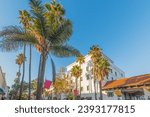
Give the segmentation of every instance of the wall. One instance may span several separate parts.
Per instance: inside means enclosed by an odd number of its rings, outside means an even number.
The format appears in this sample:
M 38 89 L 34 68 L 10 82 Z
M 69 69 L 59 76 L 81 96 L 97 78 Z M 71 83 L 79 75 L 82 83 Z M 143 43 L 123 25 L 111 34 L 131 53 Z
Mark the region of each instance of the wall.
M 94 87 L 93 83 L 94 85 L 93 81 L 94 83 L 93 77 L 91 72 L 92 66 L 91 58 L 88 54 L 86 57 L 85 55 L 85 62 L 86 63 L 82 64 L 81 69 L 82 67 L 82 76 L 81 76 L 82 78 L 81 85 L 83 88 L 82 93 L 85 94 L 94 93 Z M 114 65 L 113 61 L 104 55 L 109 62 L 110 64 L 110 69 L 112 69 L 109 74 L 108 77 L 103 78 L 106 80 L 103 81 L 103 85 L 108 81 L 114 80 L 116 79 L 123 78 L 125 77 L 125 73 L 115 65 Z M 71 77 L 71 75 L 70 71 L 74 65 L 78 65 L 79 64 L 75 62 L 67 66 L 67 73 L 71 78 L 73 81 L 74 82 L 75 82 L 75 78 L 73 77 Z M 98 93 L 99 91 L 99 82 L 96 83 L 97 91 Z M 87 75 L 91 76 L 90 77 L 89 81 L 88 79 L 87 81 Z M 79 89 L 79 84 L 80 84 L 78 79 L 78 87 Z M 87 88 L 89 85 L 89 90 L 87 90 Z M 116 75 L 115 73 L 116 71 Z
M 3 73 L 1 67 L 0 68 L 0 88 L 3 88 L 5 90 L 7 87 L 5 77 L 5 73 Z

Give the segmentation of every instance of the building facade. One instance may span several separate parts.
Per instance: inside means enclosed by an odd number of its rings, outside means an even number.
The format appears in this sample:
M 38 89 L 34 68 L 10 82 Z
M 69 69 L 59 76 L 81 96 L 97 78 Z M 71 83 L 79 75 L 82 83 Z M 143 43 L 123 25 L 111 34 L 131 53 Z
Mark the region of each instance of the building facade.
M 3 73 L 1 66 L 0 69 L 0 87 L 1 91 L 4 91 L 7 96 L 8 88 L 6 82 L 5 75 L 4 71 Z
M 135 76 L 133 77 L 120 79 L 112 81 L 109 81 L 104 85 L 103 90 L 103 94 L 105 94 L 105 99 L 112 100 L 119 100 L 117 99 L 124 100 L 150 100 L 150 74 L 144 74 L 146 75 Z
M 85 58 L 85 64 L 84 62 L 81 66 L 82 70 L 81 83 L 81 90 L 79 86 L 80 82 L 78 79 L 78 91 L 82 90 L 81 91 L 81 97 L 84 98 L 91 99 L 95 99 L 94 94 L 95 90 L 94 92 L 94 88 L 93 81 L 94 83 L 93 77 L 91 71 L 92 67 L 92 63 L 90 55 L 86 55 Z M 118 79 L 123 78 L 125 77 L 125 73 L 115 65 L 113 61 L 109 58 L 107 56 L 103 55 L 109 62 L 110 64 L 110 72 L 109 74 L 102 83 L 103 85 L 108 81 L 110 81 Z M 71 79 L 74 84 L 75 84 L 74 81 L 75 83 L 75 79 L 73 76 L 72 78 L 71 75 L 70 71 L 74 65 L 78 65 L 79 64 L 75 62 L 71 64 L 66 67 L 67 69 L 67 73 L 69 77 L 71 77 Z M 97 100 L 99 97 L 99 83 L 97 80 L 96 85 L 96 87 L 97 91 L 96 91 L 98 95 L 97 96 Z

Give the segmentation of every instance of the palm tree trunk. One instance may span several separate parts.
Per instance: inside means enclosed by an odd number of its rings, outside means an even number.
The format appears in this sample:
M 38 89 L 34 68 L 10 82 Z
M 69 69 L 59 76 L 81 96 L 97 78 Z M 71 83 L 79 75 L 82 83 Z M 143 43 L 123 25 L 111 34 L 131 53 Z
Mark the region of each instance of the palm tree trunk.
M 38 73 L 37 86 L 36 96 L 36 100 L 37 99 L 40 97 L 38 93 L 37 92 L 39 92 L 39 86 L 40 78 L 39 80 L 40 76 L 41 72 L 40 74 L 41 70 L 41 66 L 42 60 L 42 56 L 40 56 L 39 64 Z
M 19 69 L 18 74 L 19 72 L 18 76 L 19 74 L 18 80 L 18 84 L 20 84 L 20 76 L 21 72 L 20 74 L 21 65 L 19 65 Z M 19 88 L 19 86 L 16 91 L 15 98 L 16 99 L 17 99 Z
M 19 65 L 19 75 L 18 79 L 19 78 L 18 82 L 20 85 L 20 78 L 21 74 L 20 69 L 21 71 L 21 65 Z
M 102 89 L 102 81 L 100 80 L 99 82 L 99 86 L 100 90 L 99 88 L 100 92 L 100 100 L 103 100 Z
M 41 100 L 42 98 L 43 82 L 44 82 L 45 69 L 46 65 L 47 56 L 41 55 L 40 57 L 39 70 L 38 76 L 37 89 L 37 94 L 36 98 L 37 100 Z
M 76 81 L 76 92 L 77 90 L 77 77 L 75 83 Z M 77 99 L 77 95 L 76 94 L 75 99 Z
M 25 62 L 26 56 L 25 58 L 26 54 L 26 44 L 24 44 L 24 51 L 23 49 L 24 53 L 23 51 L 24 56 L 23 67 L 23 72 L 22 79 L 21 83 L 19 96 L 19 100 L 21 100 L 22 95 L 23 85 L 25 73 Z
M 31 66 L 32 54 L 32 46 L 30 44 L 30 52 L 29 65 L 29 91 L 28 100 L 32 99 L 31 98 Z
M 95 95 L 95 100 L 97 100 L 97 96 L 96 89 L 96 80 L 94 78 L 94 89 L 95 93 L 94 91 Z

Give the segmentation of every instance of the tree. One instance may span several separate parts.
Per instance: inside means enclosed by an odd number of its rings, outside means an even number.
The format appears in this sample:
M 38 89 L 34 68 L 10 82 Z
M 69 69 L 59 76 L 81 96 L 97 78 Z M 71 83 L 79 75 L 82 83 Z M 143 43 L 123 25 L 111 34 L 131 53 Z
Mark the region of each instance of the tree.
M 85 64 L 85 59 L 83 55 L 80 54 L 78 57 L 77 55 L 76 62 L 79 63 L 81 69 L 81 66 L 84 62 Z M 81 76 L 80 78 L 80 99 L 81 97 Z
M 76 65 L 72 67 L 71 72 L 71 76 L 75 77 L 76 86 L 76 90 L 78 90 L 78 78 L 81 77 L 82 71 L 81 67 L 77 65 Z M 76 98 L 77 98 L 77 97 L 76 96 Z
M 57 19 L 51 9 L 49 9 L 42 4 L 41 0 L 29 0 L 30 8 L 30 16 L 32 19 L 30 23 L 31 25 L 24 31 L 22 28 L 14 26 L 7 27 L 3 30 L 0 33 L 0 37 L 2 37 L 2 39 L 0 42 L 0 49 L 4 51 L 7 51 L 16 50 L 21 47 L 22 47 L 24 43 L 29 45 L 30 44 L 34 46 L 40 54 L 40 57 L 38 75 L 37 95 L 36 99 L 41 99 L 42 94 L 42 90 L 45 72 L 45 70 L 47 59 L 50 54 L 54 55 L 58 57 L 63 57 L 76 56 L 80 54 L 78 50 L 67 44 L 67 42 L 72 34 L 72 26 L 71 21 L 65 18 L 64 17 L 64 13 L 62 16 L 58 15 Z M 61 5 L 57 3 L 53 5 L 53 2 L 48 5 L 50 6 L 61 6 Z M 60 20 L 58 22 L 58 19 L 62 19 Z
M 19 88 L 20 88 L 20 84 L 18 83 L 18 79 L 17 77 L 14 81 L 14 83 L 11 88 L 9 95 L 11 96 L 11 99 L 18 99 L 19 95 L 16 93 Z M 23 100 L 27 99 L 27 95 L 28 83 L 27 84 L 24 80 L 23 85 L 22 92 L 23 94 L 21 98 L 21 99 L 25 99 Z
M 26 33 L 26 29 L 30 27 L 31 25 L 31 18 L 29 13 L 25 10 L 21 11 L 19 10 L 20 17 L 19 17 L 21 25 L 22 24 L 25 31 Z M 31 89 L 31 66 L 32 52 L 32 47 L 30 43 L 29 54 L 30 54 L 29 57 L 29 91 L 28 98 L 30 101 Z M 21 84 L 20 94 L 20 98 L 21 98 L 22 92 L 22 86 Z M 26 44 L 24 44 L 24 55 L 25 57 Z M 23 68 L 23 72 L 25 72 L 25 63 L 24 61 Z M 24 80 L 24 74 L 26 73 L 23 73 L 22 84 Z
M 67 95 L 70 91 L 71 89 L 70 84 L 71 86 L 69 79 L 69 77 L 68 76 L 64 74 L 61 78 L 61 76 L 57 76 L 57 77 L 54 83 L 53 88 L 54 86 L 54 90 L 57 96 L 58 95 L 59 95 L 61 99 L 61 94 L 64 93 Z
M 14 83 L 11 87 L 10 93 L 9 94 L 12 100 L 13 99 L 15 100 L 18 99 L 18 91 L 20 87 L 19 79 L 17 77 L 14 81 Z
M 19 79 L 19 83 L 20 83 L 20 79 L 21 73 L 20 71 L 22 63 L 23 65 L 24 59 L 24 55 L 22 53 L 18 55 L 16 59 L 16 64 L 18 65 L 19 69 L 17 73 L 17 78 Z
M 24 59 L 24 54 L 21 53 L 21 54 L 18 55 L 16 59 L 16 63 L 19 66 L 19 71 L 17 72 L 17 80 L 16 81 L 17 81 L 16 84 L 18 84 L 19 85 L 20 84 L 20 76 L 21 76 L 21 72 L 20 72 L 21 66 L 24 62 L 26 60 Z M 19 87 L 16 89 L 16 96 L 17 96 L 18 93 Z M 16 97 L 17 98 L 17 97 Z
M 27 100 L 28 98 L 28 86 L 29 84 L 28 83 L 24 81 L 23 84 L 22 92 L 21 99 L 22 100 Z
M 91 58 L 93 64 L 92 67 L 92 71 L 94 82 L 95 98 L 96 101 L 97 99 L 96 86 L 97 77 L 96 79 L 97 73 L 97 62 L 99 58 L 101 58 L 102 55 L 101 50 L 99 47 L 100 46 L 94 45 L 90 48 L 90 50 L 88 54 L 92 57 Z
M 96 72 L 97 76 L 97 79 L 99 82 L 100 98 L 100 100 L 103 100 L 102 89 L 102 82 L 104 79 L 104 77 L 108 76 L 110 68 L 110 65 L 107 59 L 103 57 L 102 57 L 98 59 L 97 64 L 97 74 Z

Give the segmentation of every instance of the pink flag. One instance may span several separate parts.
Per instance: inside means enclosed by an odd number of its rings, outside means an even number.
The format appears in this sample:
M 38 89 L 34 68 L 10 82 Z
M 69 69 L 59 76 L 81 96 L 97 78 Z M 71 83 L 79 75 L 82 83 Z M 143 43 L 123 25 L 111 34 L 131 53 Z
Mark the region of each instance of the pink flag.
M 44 89 L 49 89 L 52 83 L 51 81 L 47 80 L 45 80 L 44 87 Z

